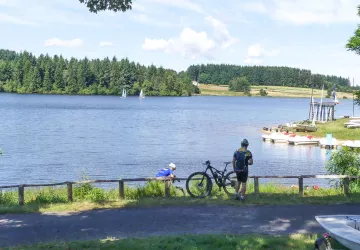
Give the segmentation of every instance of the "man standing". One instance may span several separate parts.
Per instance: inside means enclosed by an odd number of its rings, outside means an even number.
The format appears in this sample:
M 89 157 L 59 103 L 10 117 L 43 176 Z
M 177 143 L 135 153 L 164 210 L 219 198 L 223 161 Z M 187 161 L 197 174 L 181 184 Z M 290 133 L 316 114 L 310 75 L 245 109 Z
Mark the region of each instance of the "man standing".
M 241 148 L 240 148 L 234 152 L 232 164 L 237 177 L 237 182 L 235 188 L 236 193 L 235 196 L 235 200 L 239 199 L 239 195 L 240 183 L 242 183 L 241 193 L 240 200 L 245 202 L 246 184 L 248 177 L 248 165 L 253 165 L 253 161 L 252 154 L 248 149 L 249 143 L 245 138 L 241 143 Z

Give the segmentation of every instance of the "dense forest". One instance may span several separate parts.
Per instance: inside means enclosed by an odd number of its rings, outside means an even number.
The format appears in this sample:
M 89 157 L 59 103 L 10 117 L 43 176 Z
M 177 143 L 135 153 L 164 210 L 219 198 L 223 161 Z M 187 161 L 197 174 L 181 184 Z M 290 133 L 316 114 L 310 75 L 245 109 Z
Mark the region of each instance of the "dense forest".
M 0 91 L 22 93 L 43 93 L 66 94 L 88 94 L 111 95 L 120 95 L 125 87 L 128 95 L 138 95 L 141 89 L 147 96 L 188 96 L 194 93 L 199 93 L 199 89 L 192 84 L 191 80 L 185 72 L 177 73 L 176 71 L 153 66 L 146 67 L 129 61 L 128 59 L 117 60 L 114 56 L 111 61 L 110 58 L 90 60 L 86 58 L 80 60 L 73 58 L 69 60 L 65 59 L 61 56 L 50 57 L 49 55 L 41 55 L 37 57 L 28 52 L 17 53 L 13 51 L 5 50 L 0 50 Z
M 187 73 L 191 79 L 200 83 L 209 84 L 216 84 L 220 85 L 227 84 L 233 79 L 237 77 L 246 77 L 251 85 L 289 86 L 290 87 L 312 87 L 321 89 L 323 84 L 325 89 L 329 89 L 336 85 L 338 91 L 351 91 L 350 80 L 345 78 L 334 76 L 328 76 L 317 74 L 312 74 L 310 70 L 299 69 L 287 67 L 261 66 L 242 66 L 222 64 L 218 65 L 214 64 L 209 64 L 205 65 L 192 65 L 187 69 Z

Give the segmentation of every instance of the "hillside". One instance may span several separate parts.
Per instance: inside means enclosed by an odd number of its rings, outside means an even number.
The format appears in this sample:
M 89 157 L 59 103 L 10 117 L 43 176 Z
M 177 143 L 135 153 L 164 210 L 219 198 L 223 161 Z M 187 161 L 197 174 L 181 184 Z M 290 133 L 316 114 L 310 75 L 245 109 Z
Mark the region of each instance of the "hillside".
M 262 88 L 268 92 L 268 96 L 273 97 L 297 97 L 310 98 L 312 92 L 310 88 L 286 87 L 282 86 L 251 86 L 251 94 L 254 96 L 259 96 L 259 90 Z M 201 95 L 227 96 L 242 96 L 245 95 L 241 92 L 233 92 L 228 90 L 228 85 L 201 84 L 200 83 L 199 87 L 201 91 Z M 344 96 L 349 99 L 352 99 L 353 97 L 352 93 L 341 92 L 337 92 L 338 99 L 342 99 Z M 314 89 L 314 98 L 321 98 L 321 90 L 317 89 Z M 324 97 L 326 96 L 326 92 L 324 89 Z
M 187 71 L 188 76 L 193 80 L 203 84 L 228 85 L 231 80 L 237 77 L 246 77 L 251 85 L 260 86 L 280 86 L 289 87 L 310 88 L 321 89 L 323 85 L 326 90 L 331 89 L 335 86 L 337 87 L 337 91 L 351 92 L 350 80 L 342 77 L 314 74 L 309 70 L 286 67 L 262 66 L 243 66 L 220 64 L 217 65 L 213 64 L 209 64 L 205 65 L 193 65 L 188 68 Z

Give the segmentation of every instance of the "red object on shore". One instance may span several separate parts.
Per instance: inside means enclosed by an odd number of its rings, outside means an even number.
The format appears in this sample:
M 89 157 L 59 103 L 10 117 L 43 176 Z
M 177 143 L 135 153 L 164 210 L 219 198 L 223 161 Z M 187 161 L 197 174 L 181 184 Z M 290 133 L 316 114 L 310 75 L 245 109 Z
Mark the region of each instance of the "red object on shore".
M 319 190 L 319 186 L 318 185 L 314 185 L 313 187 L 315 190 Z

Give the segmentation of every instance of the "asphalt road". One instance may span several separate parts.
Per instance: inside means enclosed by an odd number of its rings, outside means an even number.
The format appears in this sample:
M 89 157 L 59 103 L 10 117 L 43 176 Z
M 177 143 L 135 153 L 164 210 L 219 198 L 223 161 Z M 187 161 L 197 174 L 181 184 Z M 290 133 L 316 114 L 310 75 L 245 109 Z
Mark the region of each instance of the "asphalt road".
M 99 239 L 110 237 L 118 238 L 184 234 L 248 234 L 252 233 L 274 235 L 285 235 L 293 233 L 316 233 L 324 232 L 313 216 L 328 214 L 359 214 L 360 205 L 346 204 L 339 205 L 300 205 L 278 206 L 207 206 L 203 205 L 189 206 L 175 206 L 140 208 L 129 208 L 105 210 L 98 210 L 74 213 L 43 213 L 0 215 L 0 247 L 22 244 L 30 244 L 58 240 L 65 241 Z

